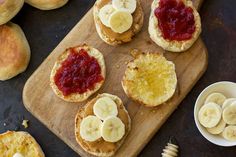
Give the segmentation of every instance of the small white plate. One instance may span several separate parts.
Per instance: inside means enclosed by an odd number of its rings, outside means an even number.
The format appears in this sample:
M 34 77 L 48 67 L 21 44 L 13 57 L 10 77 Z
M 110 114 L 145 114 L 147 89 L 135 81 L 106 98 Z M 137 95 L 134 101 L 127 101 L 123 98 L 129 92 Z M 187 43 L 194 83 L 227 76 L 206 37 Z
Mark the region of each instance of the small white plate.
M 199 123 L 198 118 L 198 114 L 199 110 L 204 103 L 205 100 L 208 95 L 214 92 L 218 92 L 223 94 L 228 98 L 236 98 L 236 83 L 225 81 L 221 81 L 223 82 L 219 82 L 212 84 L 203 90 L 198 97 L 195 104 L 194 111 L 194 117 L 195 123 L 198 129 L 203 136 L 209 141 L 214 144 L 221 146 L 229 147 L 230 146 L 236 146 L 236 142 L 229 141 L 224 139 L 224 138 L 219 135 L 213 135 L 211 134 Z

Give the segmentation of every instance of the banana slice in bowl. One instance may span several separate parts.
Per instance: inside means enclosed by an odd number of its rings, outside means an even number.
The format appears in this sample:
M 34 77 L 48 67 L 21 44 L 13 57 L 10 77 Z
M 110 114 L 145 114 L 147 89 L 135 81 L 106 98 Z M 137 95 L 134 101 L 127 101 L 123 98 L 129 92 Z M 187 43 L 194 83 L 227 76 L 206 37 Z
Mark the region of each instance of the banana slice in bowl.
M 226 124 L 224 120 L 222 118 L 219 123 L 214 127 L 210 128 L 207 128 L 207 131 L 212 134 L 217 134 L 215 135 L 222 133 L 224 131 Z
M 222 135 L 224 138 L 230 141 L 236 141 L 236 126 L 234 125 L 230 125 L 226 127 L 223 132 Z
M 218 105 L 215 103 L 209 102 L 211 103 L 208 103 L 202 106 L 198 113 L 198 119 L 199 121 L 204 127 L 209 128 L 215 127 L 220 121 L 221 119 L 222 110 L 219 105 Z
M 206 104 L 212 102 L 217 104 L 221 106 L 222 106 L 224 102 L 226 99 L 226 97 L 221 93 L 216 92 L 211 94 L 206 98 L 205 103 Z
M 228 106 L 235 102 L 236 102 L 236 98 L 229 98 L 225 100 L 222 106 L 222 109 L 224 109 Z
M 225 108 L 224 107 L 223 114 L 223 119 L 227 124 L 232 125 L 236 125 L 236 102 L 233 102 L 233 103 L 229 105 Z
M 231 140 L 234 139 L 234 131 L 236 124 L 235 125 L 236 119 L 236 105 L 234 105 L 235 100 L 236 96 L 236 83 L 227 81 L 220 81 L 222 82 L 217 82 L 205 88 L 200 94 L 197 99 L 195 103 L 194 110 L 194 117 L 195 123 L 198 129 L 203 136 L 209 141 L 214 144 L 221 146 L 227 147 L 232 146 L 236 146 L 236 140 Z

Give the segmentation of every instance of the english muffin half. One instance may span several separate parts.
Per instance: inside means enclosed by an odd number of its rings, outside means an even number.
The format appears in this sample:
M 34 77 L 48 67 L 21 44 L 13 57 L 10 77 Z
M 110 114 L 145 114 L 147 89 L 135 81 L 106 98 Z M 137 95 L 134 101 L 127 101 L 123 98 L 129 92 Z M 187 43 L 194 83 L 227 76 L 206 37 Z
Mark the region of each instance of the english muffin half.
M 75 119 L 75 133 L 76 139 L 79 145 L 87 152 L 93 155 L 98 156 L 108 157 L 109 156 L 113 156 L 122 144 L 123 143 L 131 128 L 131 120 L 128 113 L 123 104 L 121 99 L 114 95 L 104 93 L 100 94 L 89 102 L 83 107 L 79 109 Z M 81 127 L 85 128 L 84 121 L 90 118 L 94 118 L 94 122 L 89 130 L 93 132 L 88 135 L 84 135 L 87 129 L 81 131 Z M 103 109 L 101 110 L 104 114 L 109 113 L 105 119 L 99 119 L 101 114 L 98 109 L 99 107 Z M 108 99 L 109 103 L 107 105 L 104 99 Z M 112 129 L 103 129 L 108 126 Z M 114 107 L 118 112 L 113 112 Z M 108 135 L 107 131 L 112 131 Z M 123 132 L 122 136 L 120 136 L 120 132 Z M 110 123 L 112 119 L 114 123 Z M 115 107 L 110 104 L 115 104 Z M 105 103 L 102 104 L 98 105 L 99 103 Z M 92 136 L 89 139 L 88 136 Z M 100 127 L 100 122 L 101 124 L 101 128 Z
M 175 92 L 177 84 L 177 77 L 175 71 L 175 66 L 173 62 L 167 60 L 162 54 L 156 53 L 142 53 L 136 55 L 134 60 L 130 61 L 127 66 L 125 73 L 122 80 L 122 86 L 127 96 L 140 103 L 148 107 L 152 107 L 160 105 L 168 100 L 172 97 Z
M 0 135 L 0 152 L 1 156 L 6 157 L 13 157 L 14 155 L 17 156 L 17 155 L 20 156 L 21 155 L 25 157 L 45 157 L 45 156 L 41 148 L 34 138 L 28 133 L 27 132 L 19 131 L 18 132 L 12 131 L 8 131 Z
M 65 5 L 69 0 L 25 0 L 25 2 L 32 6 L 41 10 L 50 10 L 59 8 Z
M 60 55 L 55 63 L 50 76 L 50 84 L 52 88 L 56 95 L 66 101 L 71 102 L 80 102 L 85 100 L 91 95 L 97 91 L 104 83 L 106 70 L 105 63 L 102 53 L 96 49 L 85 44 L 83 45 L 69 48 L 64 52 Z
M 24 0 L 0 0 L 0 25 L 4 24 L 11 20 L 20 10 L 22 7 L 24 3 Z
M 0 76 L 0 80 L 4 81 L 9 79 L 23 72 L 27 68 L 30 58 L 30 48 L 27 40 L 22 30 L 18 25 L 11 23 L 6 23 L 8 24 L 1 25 L 0 28 Z
M 93 10 L 94 18 L 96 29 L 101 39 L 108 44 L 114 46 L 120 44 L 126 43 L 131 41 L 134 36 L 140 31 L 143 25 L 144 14 L 142 8 L 140 0 L 127 0 L 123 1 L 119 0 L 97 0 L 94 6 Z M 126 5 L 122 4 L 123 3 L 128 4 L 127 8 L 123 8 L 121 7 Z M 117 25 L 121 25 L 120 27 Z M 115 30 L 112 28 L 116 28 Z
M 193 5 L 192 0 L 154 0 L 151 7 L 151 11 L 149 21 L 149 25 L 148 29 L 150 37 L 154 42 L 165 50 L 175 52 L 181 52 L 186 50 L 190 48 L 198 38 L 201 32 L 201 20 L 199 14 Z

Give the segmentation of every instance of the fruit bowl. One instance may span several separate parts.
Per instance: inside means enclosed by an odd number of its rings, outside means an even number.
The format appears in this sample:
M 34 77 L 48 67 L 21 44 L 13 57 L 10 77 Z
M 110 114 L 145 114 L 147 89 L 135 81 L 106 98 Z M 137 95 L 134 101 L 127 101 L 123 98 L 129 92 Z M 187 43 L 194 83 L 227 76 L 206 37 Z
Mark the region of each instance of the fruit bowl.
M 232 97 L 236 98 L 236 83 L 231 82 L 227 81 L 220 81 L 222 82 L 217 82 L 207 87 L 201 92 L 196 101 L 194 109 L 194 117 L 195 123 L 198 129 L 203 136 L 209 141 L 214 144 L 221 146 L 229 147 L 230 146 L 236 146 L 236 141 L 229 141 L 225 139 L 220 135 L 214 135 L 209 133 L 206 128 L 203 127 L 200 123 L 198 119 L 198 113 L 205 100 L 208 95 L 214 92 L 219 92 L 223 94 L 227 97 Z

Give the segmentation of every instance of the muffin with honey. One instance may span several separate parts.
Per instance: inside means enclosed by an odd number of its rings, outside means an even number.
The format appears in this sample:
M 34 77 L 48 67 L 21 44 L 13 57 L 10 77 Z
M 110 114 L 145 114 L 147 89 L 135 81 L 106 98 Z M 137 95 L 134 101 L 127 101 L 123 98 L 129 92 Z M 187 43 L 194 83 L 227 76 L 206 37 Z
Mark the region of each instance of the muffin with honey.
M 84 107 L 79 110 L 76 116 L 75 121 L 75 133 L 76 139 L 80 146 L 87 152 L 93 155 L 98 156 L 113 156 L 122 144 L 129 132 L 131 128 L 131 120 L 128 113 L 123 104 L 121 99 L 113 94 L 104 93 L 99 95 L 86 104 Z
M 101 39 L 107 43 L 107 44 L 114 45 L 130 42 L 134 36 L 136 34 L 140 31 L 143 25 L 143 21 L 144 15 L 141 5 L 141 2 L 138 0 L 97 0 L 94 6 L 93 15 L 94 13 L 94 19 L 96 27 L 96 29 Z
M 102 85 L 105 79 L 105 64 L 103 56 L 101 52 L 94 48 L 85 44 L 80 46 L 69 48 L 59 56 L 51 72 L 50 79 L 50 84 L 52 88 L 56 95 L 66 101 L 73 102 L 80 102 L 85 100 L 91 95 L 99 89 Z
M 167 60 L 162 54 L 156 53 L 135 53 L 135 59 L 129 62 L 126 70 L 122 80 L 122 86 L 127 96 L 140 103 L 148 107 L 152 107 L 157 106 L 165 102 L 171 98 L 175 92 L 176 87 L 177 83 L 177 79 L 175 71 L 175 66 L 173 62 Z

